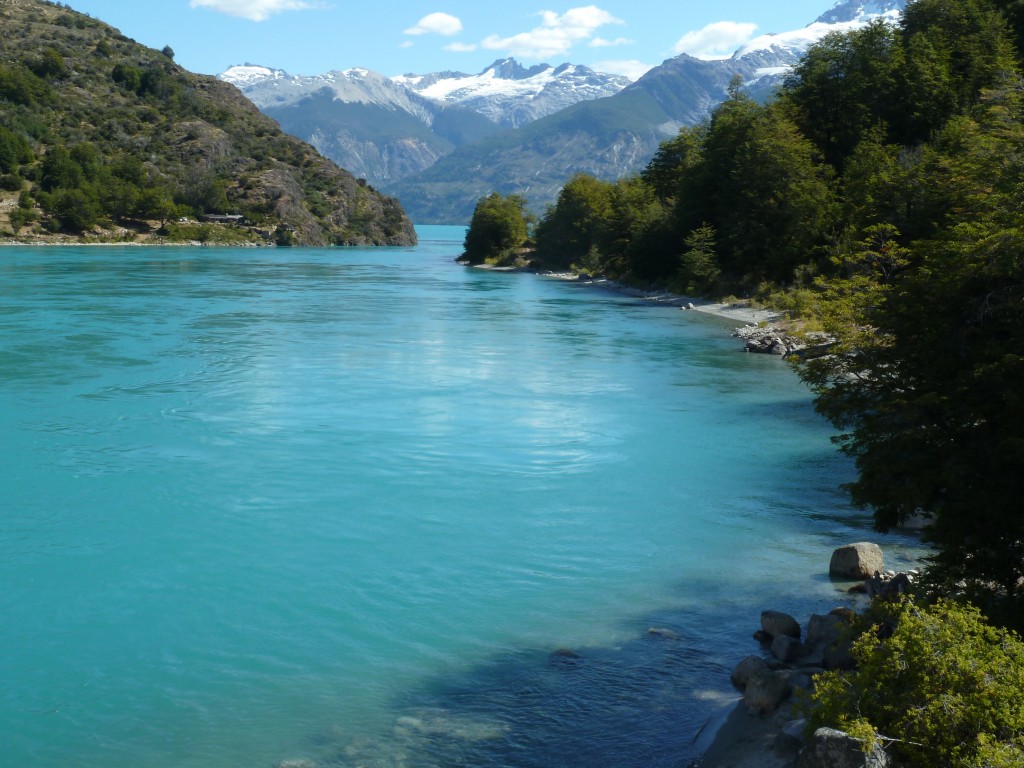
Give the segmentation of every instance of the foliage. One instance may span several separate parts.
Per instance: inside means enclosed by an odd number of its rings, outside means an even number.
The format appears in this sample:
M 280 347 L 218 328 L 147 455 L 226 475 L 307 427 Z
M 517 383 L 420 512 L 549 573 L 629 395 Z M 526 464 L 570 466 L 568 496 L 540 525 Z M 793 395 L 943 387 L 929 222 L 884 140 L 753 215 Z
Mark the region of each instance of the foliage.
M 684 240 L 685 251 L 680 258 L 678 277 L 683 292 L 701 294 L 714 285 L 720 273 L 715 250 L 716 233 L 714 228 L 706 223 L 690 233 Z
M 1024 645 L 1014 633 L 987 625 L 977 609 L 945 601 L 928 608 L 907 602 L 877 605 L 871 618 L 879 623 L 855 642 L 852 650 L 858 667 L 852 672 L 829 671 L 817 675 L 808 727 L 838 727 L 871 742 L 877 733 L 903 766 L 963 768 L 1018 766 L 1024 762 Z
M 566 183 L 559 195 L 557 204 L 546 212 L 538 224 L 536 234 L 538 256 L 545 264 L 554 268 L 565 268 L 576 262 L 581 262 L 596 248 L 611 207 L 611 185 L 588 175 L 579 174 L 575 176 Z
M 838 438 L 841 448 L 856 459 L 859 475 L 849 487 L 855 504 L 874 507 L 876 524 L 884 530 L 923 510 L 931 519 L 924 535 L 938 547 L 931 567 L 933 577 L 950 584 L 965 580 L 967 592 L 997 620 L 1024 627 L 1019 585 L 1024 573 L 1024 518 L 1019 514 L 1024 482 L 1019 469 L 1024 463 L 1024 402 L 1018 392 L 1024 365 L 1024 235 L 1017 209 L 1023 162 L 1018 150 L 1024 140 L 1024 111 L 1019 90 L 992 94 L 977 119 L 961 118 L 950 122 L 921 164 L 920 173 L 931 194 L 943 201 L 948 214 L 935 237 L 902 247 L 894 243 L 899 233 L 879 227 L 872 234 L 890 236 L 892 262 L 877 261 L 878 247 L 865 248 L 858 260 L 860 274 L 825 283 L 834 292 L 824 295 L 825 305 L 847 320 L 831 328 L 839 340 L 830 355 L 810 362 L 800 371 L 816 393 L 818 409 L 846 432 Z
M 471 264 L 493 263 L 507 259 L 523 246 L 528 236 L 528 226 L 524 211 L 525 201 L 521 196 L 513 195 L 505 197 L 495 192 L 479 201 L 474 211 L 471 223 L 465 238 L 463 256 Z

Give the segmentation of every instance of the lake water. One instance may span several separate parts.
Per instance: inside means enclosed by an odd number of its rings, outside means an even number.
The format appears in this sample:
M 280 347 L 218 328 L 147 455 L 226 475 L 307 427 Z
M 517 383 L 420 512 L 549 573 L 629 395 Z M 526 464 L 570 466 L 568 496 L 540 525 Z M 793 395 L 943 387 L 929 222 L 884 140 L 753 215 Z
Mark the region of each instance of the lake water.
M 725 321 L 532 275 L 491 273 L 455 266 L 464 230 L 430 226 L 418 247 L 405 249 L 0 248 L 0 766 L 15 768 L 264 768 L 303 758 L 321 766 L 679 766 L 694 756 L 698 729 L 730 699 L 728 672 L 739 658 L 757 649 L 750 636 L 764 607 L 806 615 L 845 601 L 823 575 L 833 546 L 866 537 L 867 517 L 850 509 L 836 487 L 852 475 L 795 375 L 779 359 L 742 354 Z

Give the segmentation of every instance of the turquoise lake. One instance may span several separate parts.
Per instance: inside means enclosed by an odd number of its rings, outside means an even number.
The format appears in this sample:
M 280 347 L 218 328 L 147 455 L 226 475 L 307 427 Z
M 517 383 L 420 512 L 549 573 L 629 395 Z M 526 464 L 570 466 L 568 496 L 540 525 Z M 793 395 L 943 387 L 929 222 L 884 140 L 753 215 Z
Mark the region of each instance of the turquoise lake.
M 795 374 L 777 358 L 743 354 L 726 321 L 534 275 L 493 273 L 456 266 L 463 229 L 425 226 L 419 247 L 405 249 L 0 248 L 0 765 L 6 768 L 263 768 L 304 758 L 309 766 L 680 766 L 697 755 L 697 731 L 734 698 L 727 676 L 738 659 L 757 650 L 751 636 L 763 608 L 785 609 L 803 619 L 847 600 L 824 576 L 833 547 L 870 536 L 899 552 L 907 541 L 870 535 L 868 515 L 851 509 L 837 487 L 853 475 Z

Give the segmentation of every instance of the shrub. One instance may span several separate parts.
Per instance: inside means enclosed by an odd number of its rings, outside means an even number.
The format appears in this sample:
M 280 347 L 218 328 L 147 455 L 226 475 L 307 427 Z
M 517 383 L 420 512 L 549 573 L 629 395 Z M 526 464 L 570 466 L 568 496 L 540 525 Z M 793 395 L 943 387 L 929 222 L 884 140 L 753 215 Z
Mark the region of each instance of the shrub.
M 818 675 L 812 700 L 818 705 L 811 713 L 810 727 L 835 726 L 871 743 L 877 734 L 890 743 L 901 765 L 921 767 L 982 768 L 1024 764 L 1024 645 L 1014 632 L 989 626 L 976 608 L 945 601 L 926 608 L 906 600 L 896 604 L 884 604 L 874 609 L 875 631 L 865 632 L 854 644 L 853 653 L 858 665 L 854 672 L 829 671 Z M 891 628 L 892 636 L 879 640 L 881 626 Z

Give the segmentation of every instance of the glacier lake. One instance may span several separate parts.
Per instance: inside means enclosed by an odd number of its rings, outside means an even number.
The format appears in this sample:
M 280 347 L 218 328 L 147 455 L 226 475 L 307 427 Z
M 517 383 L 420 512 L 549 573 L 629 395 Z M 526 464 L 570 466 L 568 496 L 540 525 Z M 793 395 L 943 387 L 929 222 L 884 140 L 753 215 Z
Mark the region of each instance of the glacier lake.
M 793 371 L 777 358 L 744 354 L 727 321 L 530 274 L 500 274 L 456 266 L 464 229 L 422 226 L 418 247 L 381 249 L 252 249 L 92 247 L 0 249 L 0 743 L 3 768 L 206 768 L 466 766 L 680 766 L 698 755 L 700 727 L 735 700 L 728 674 L 739 659 L 758 650 L 751 636 L 765 607 L 791 612 L 801 620 L 848 601 L 825 576 L 833 547 L 871 537 L 898 554 L 910 541 L 870 534 L 868 514 L 851 509 L 838 488 L 853 472 Z

